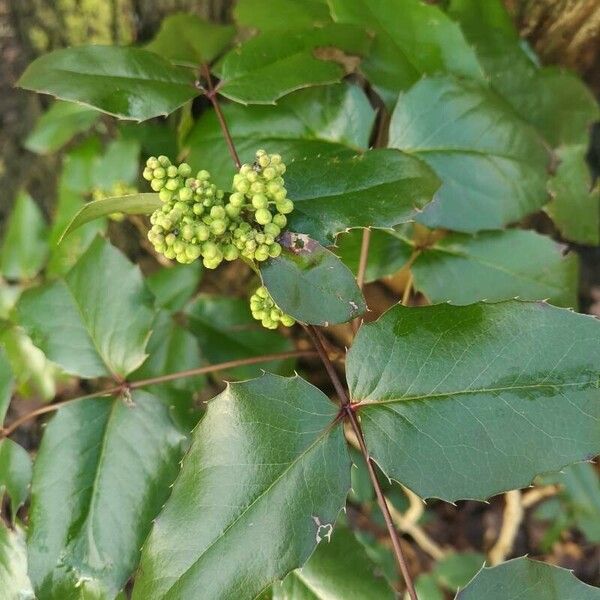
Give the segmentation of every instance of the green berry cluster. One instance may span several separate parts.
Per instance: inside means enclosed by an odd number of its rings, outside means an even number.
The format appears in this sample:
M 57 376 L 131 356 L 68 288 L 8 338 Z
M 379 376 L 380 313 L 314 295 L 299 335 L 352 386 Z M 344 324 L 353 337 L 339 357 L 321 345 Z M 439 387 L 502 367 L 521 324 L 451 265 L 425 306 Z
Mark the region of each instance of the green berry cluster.
M 286 215 L 294 209 L 293 202 L 288 199 L 282 176 L 285 172 L 285 165 L 278 154 L 269 155 L 263 150 L 258 150 L 253 164 L 244 164 L 233 178 L 233 193 L 228 197 L 211 182 L 209 173 L 202 169 L 193 178 L 191 168 L 186 162 L 175 167 L 166 156 L 148 158 L 143 174 L 153 190 L 158 192 L 163 205 L 151 215 L 152 227 L 148 235 L 156 250 L 170 259 L 183 263 L 189 263 L 202 256 L 204 266 L 211 269 L 218 267 L 223 260 L 231 261 L 241 257 L 259 262 L 279 256 L 282 250 L 281 246 L 276 240 L 287 223 Z
M 276 329 L 280 323 L 288 328 L 296 322 L 292 317 L 282 312 L 280 308 L 275 304 L 266 287 L 260 286 L 250 298 L 250 306 L 253 317 L 257 320 L 261 321 L 264 327 L 270 329 Z

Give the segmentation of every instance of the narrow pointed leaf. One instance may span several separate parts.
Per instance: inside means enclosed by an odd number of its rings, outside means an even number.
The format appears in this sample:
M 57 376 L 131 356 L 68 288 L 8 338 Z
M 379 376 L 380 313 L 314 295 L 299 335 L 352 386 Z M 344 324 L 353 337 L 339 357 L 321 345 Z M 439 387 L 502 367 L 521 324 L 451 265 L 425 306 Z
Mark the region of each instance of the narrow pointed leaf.
M 18 524 L 14 529 L 10 529 L 0 523 L 0 589 L 6 599 L 35 600 L 35 595 L 27 571 L 27 556 L 24 531 Z
M 11 513 L 14 521 L 14 519 L 18 510 L 25 502 L 29 494 L 29 487 L 31 482 L 32 466 L 31 459 L 26 450 L 16 443 L 9 439 L 2 439 L 0 442 L 0 501 L 4 493 L 8 494 L 11 504 Z
M 338 410 L 323 393 L 298 377 L 288 379 L 266 374 L 261 378 L 231 385 L 209 404 L 206 415 L 195 431 L 193 442 L 167 504 L 155 523 L 144 549 L 133 595 L 136 600 L 188 598 L 252 600 L 273 582 L 304 563 L 320 540 L 330 533 L 347 494 L 350 482 L 350 463 L 341 427 L 332 425 Z
M 101 238 L 97 238 L 64 279 L 29 290 L 22 295 L 18 307 L 20 322 L 47 356 L 70 373 L 85 377 L 93 377 L 111 374 L 123 379 L 146 359 L 145 348 L 154 316 L 151 296 L 145 287 L 140 271 L 117 250 Z
M 30 566 L 29 571 L 39 599 L 113 598 L 128 580 L 137 564 L 141 546 L 155 517 L 168 495 L 169 487 L 177 472 L 183 437 L 171 423 L 167 408 L 155 397 L 145 392 L 137 391 L 132 394 L 133 405 L 129 406 L 118 398 L 98 398 L 77 402 L 60 409 L 46 429 L 34 467 L 28 546 Z
M 30 64 L 17 83 L 20 87 L 54 96 L 61 99 L 86 105 L 120 118 L 140 121 L 163 115 L 168 115 L 199 93 L 194 86 L 194 73 L 175 66 L 156 54 L 139 48 L 111 46 L 80 46 L 53 51 L 40 57 Z
M 295 161 L 290 164 L 285 176 L 285 183 L 289 197 L 295 202 L 295 209 L 289 220 L 289 229 L 299 231 L 324 244 L 334 241 L 337 234 L 350 228 L 367 227 L 378 227 L 385 228 L 411 221 L 432 197 L 439 186 L 439 181 L 433 171 L 423 162 L 413 157 L 394 150 L 371 150 L 361 155 L 345 158 L 326 159 L 315 157 Z
M 281 242 L 287 247 L 278 258 L 268 260 L 260 265 L 260 272 L 263 283 L 268 289 L 273 299 L 283 312 L 303 323 L 321 325 L 337 324 L 349 321 L 363 314 L 366 309 L 365 301 L 353 275 L 337 256 L 304 234 L 286 232 Z
M 546 184 L 546 167 L 550 157 L 541 139 L 533 129 L 520 120 L 501 98 L 489 90 L 473 82 L 459 81 L 444 75 L 422 80 L 400 97 L 392 118 L 389 145 L 421 158 L 431 166 L 442 181 L 442 187 L 417 221 L 431 227 L 438 227 L 473 233 L 485 229 L 498 229 L 540 208 L 547 201 Z
M 440 305 L 416 308 L 394 307 L 374 323 L 363 325 L 347 358 L 348 379 L 353 401 L 362 403 L 359 412 L 370 453 L 389 477 L 399 480 L 423 498 L 436 497 L 450 501 L 465 498 L 482 499 L 506 490 L 525 487 L 539 473 L 557 470 L 570 463 L 590 458 L 600 453 L 598 386 L 600 375 L 597 358 L 600 348 L 600 321 L 541 303 L 512 302 L 463 306 Z
M 3 426 L 5 416 L 7 412 L 10 402 L 15 383 L 9 360 L 4 349 L 0 345 L 0 427 Z
M 592 587 L 580 581 L 568 570 L 522 557 L 507 562 L 495 567 L 482 569 L 465 589 L 457 593 L 456 600 L 479 600 L 483 598 L 487 600 L 538 600 L 542 598 L 556 598 L 562 600 L 600 600 L 600 588 Z

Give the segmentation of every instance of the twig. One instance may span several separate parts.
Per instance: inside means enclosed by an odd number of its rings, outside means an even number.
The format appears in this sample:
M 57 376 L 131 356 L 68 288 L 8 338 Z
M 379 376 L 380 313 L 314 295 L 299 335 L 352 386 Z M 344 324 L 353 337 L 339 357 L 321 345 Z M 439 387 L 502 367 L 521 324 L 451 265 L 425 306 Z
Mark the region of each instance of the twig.
M 140 388 L 151 385 L 163 383 L 174 380 L 220 371 L 232 368 L 283 359 L 316 355 L 314 350 L 298 350 L 246 358 L 191 369 L 131 382 L 127 382 L 88 394 L 47 405 L 30 412 L 15 420 L 10 426 L 0 430 L 0 439 L 10 436 L 14 431 L 24 423 L 37 416 L 55 411 L 68 404 L 87 399 L 109 396 L 126 391 Z
M 357 284 L 360 290 L 363 291 L 366 270 L 368 262 L 369 249 L 371 236 L 371 230 L 368 228 L 364 228 L 363 230 L 357 277 Z M 354 335 L 358 331 L 360 324 L 360 317 L 356 317 L 352 323 L 352 328 Z
M 521 499 L 521 494 L 520 490 L 512 490 L 504 494 L 505 504 L 503 515 L 503 520 L 500 532 L 496 542 L 488 553 L 488 557 L 489 563 L 493 566 L 503 562 L 511 551 L 524 515 L 524 511 Z
M 403 294 L 402 298 L 402 302 L 401 302 L 403 306 L 407 306 L 409 301 L 412 289 L 413 283 L 413 277 L 412 270 L 409 270 L 409 272 L 405 288 Z
M 522 494 L 522 505 L 524 509 L 529 508 L 540 501 L 553 496 L 560 492 L 563 489 L 561 485 L 554 484 L 535 488 L 534 488 Z

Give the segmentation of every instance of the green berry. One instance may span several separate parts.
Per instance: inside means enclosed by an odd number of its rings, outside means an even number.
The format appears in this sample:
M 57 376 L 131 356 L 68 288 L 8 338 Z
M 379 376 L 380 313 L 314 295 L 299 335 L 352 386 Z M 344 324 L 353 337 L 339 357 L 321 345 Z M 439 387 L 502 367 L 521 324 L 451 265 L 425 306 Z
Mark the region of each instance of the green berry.
M 227 224 L 225 220 L 221 219 L 216 219 L 210 223 L 210 230 L 216 235 L 222 235 L 227 229 Z
M 193 192 L 190 188 L 186 187 L 184 187 L 179 190 L 179 197 L 181 201 L 188 202 L 193 198 Z
M 281 255 L 282 250 L 282 246 L 278 243 L 274 242 L 269 248 L 269 255 L 271 258 L 275 258 Z
M 207 241 L 202 246 L 202 254 L 204 258 L 211 260 L 218 256 L 219 252 L 217 245 L 213 242 Z
M 169 178 L 173 178 L 177 177 L 178 173 L 178 170 L 176 166 L 172 165 L 171 165 L 166 169 L 166 173 Z
M 153 156 L 152 156 L 147 159 L 146 164 L 147 168 L 153 170 L 161 166 L 157 158 Z
M 201 252 L 200 246 L 191 244 L 188 244 L 185 249 L 185 253 L 189 260 L 191 261 L 195 260 L 200 256 Z
M 189 164 L 185 163 L 181 163 L 178 168 L 178 172 L 180 176 L 186 178 L 190 176 L 192 172 L 192 170 Z
M 158 192 L 164 187 L 165 183 L 165 181 L 161 179 L 153 179 L 150 183 L 150 187 L 151 187 L 153 191 Z
M 256 221 L 261 225 L 265 225 L 271 222 L 273 218 L 270 211 L 266 208 L 261 208 L 256 211 L 255 216 Z
M 252 197 L 252 206 L 256 209 L 260 209 L 267 208 L 268 206 L 268 201 L 267 197 L 263 194 L 257 194 Z
M 283 314 L 280 320 L 282 324 L 286 327 L 290 327 L 294 325 L 295 324 L 295 320 L 290 316 L 285 314 Z
M 197 174 L 197 179 L 199 179 L 201 181 L 208 181 L 210 178 L 210 174 L 208 171 L 204 170 L 200 170 Z
M 165 184 L 165 187 L 169 190 L 173 191 L 177 190 L 180 186 L 180 182 L 176 179 L 168 179 Z
M 166 168 L 171 165 L 171 163 L 168 157 L 163 155 L 160 155 L 157 159 L 161 166 Z
M 282 229 L 286 226 L 287 222 L 287 218 L 282 214 L 277 214 L 273 217 L 272 221 L 275 225 Z
M 198 240 L 203 242 L 208 240 L 210 236 L 210 230 L 208 226 L 202 223 L 200 223 L 196 225 L 196 236 Z
M 205 209 L 202 203 L 195 203 L 193 206 L 193 213 L 198 216 L 203 214 Z
M 163 187 L 159 192 L 159 197 L 161 201 L 166 203 L 171 201 L 173 197 L 173 192 Z

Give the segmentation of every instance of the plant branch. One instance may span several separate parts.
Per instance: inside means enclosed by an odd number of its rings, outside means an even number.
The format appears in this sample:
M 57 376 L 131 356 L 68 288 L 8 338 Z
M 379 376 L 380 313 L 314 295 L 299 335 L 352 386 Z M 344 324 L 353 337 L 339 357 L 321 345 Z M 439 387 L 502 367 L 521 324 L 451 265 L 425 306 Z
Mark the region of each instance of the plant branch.
M 8 427 L 0 429 L 0 439 L 10 436 L 17 429 L 24 423 L 40 415 L 55 411 L 68 404 L 87 399 L 109 396 L 131 390 L 175 380 L 229 369 L 237 367 L 290 358 L 294 358 L 306 356 L 314 356 L 315 352 L 311 350 L 297 350 L 229 361 L 213 365 L 209 365 L 131 382 L 127 382 L 91 393 L 44 406 L 28 413 L 17 419 Z
M 413 277 L 412 270 L 409 270 L 408 276 L 401 303 L 403 306 L 407 306 L 409 301 L 413 285 Z
M 524 513 L 521 494 L 520 490 L 512 490 L 504 494 L 505 504 L 501 529 L 496 542 L 488 553 L 489 565 L 494 566 L 504 561 L 509 553 L 511 552 L 521 523 L 523 519 Z

